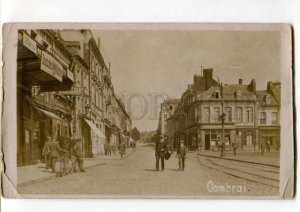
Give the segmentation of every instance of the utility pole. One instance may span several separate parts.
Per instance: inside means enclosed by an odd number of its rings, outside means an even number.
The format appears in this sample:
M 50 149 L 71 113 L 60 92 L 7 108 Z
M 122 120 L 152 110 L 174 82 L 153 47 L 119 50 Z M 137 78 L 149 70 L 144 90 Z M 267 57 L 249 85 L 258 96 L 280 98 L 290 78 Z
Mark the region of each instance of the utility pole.
M 223 90 L 223 86 L 221 82 L 220 86 L 221 100 L 221 113 L 220 118 L 221 120 L 222 130 L 221 147 L 221 152 L 220 157 L 223 157 L 225 154 L 225 135 L 224 124 L 226 116 L 226 114 L 224 112 L 224 105 Z

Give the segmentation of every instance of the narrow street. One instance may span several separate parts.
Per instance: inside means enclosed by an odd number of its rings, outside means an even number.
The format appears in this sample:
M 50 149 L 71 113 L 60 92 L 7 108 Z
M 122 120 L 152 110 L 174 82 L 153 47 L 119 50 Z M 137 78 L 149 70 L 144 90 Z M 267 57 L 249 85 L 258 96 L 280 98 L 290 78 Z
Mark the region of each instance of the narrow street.
M 21 194 L 38 195 L 56 194 L 61 195 L 86 195 L 107 197 L 112 195 L 122 197 L 146 197 L 159 196 L 164 198 L 169 197 L 231 196 L 233 195 L 244 196 L 251 196 L 259 194 L 263 196 L 278 195 L 278 187 L 268 183 L 263 183 L 241 177 L 234 174 L 233 167 L 243 170 L 243 165 L 238 166 L 234 163 L 218 161 L 212 164 L 212 161 L 198 157 L 196 153 L 188 153 L 186 163 L 186 171 L 178 171 L 178 163 L 174 153 L 169 160 L 165 162 L 165 171 L 155 171 L 155 159 L 153 145 L 139 145 L 136 151 L 124 160 L 113 160 L 109 161 L 104 165 L 98 166 L 88 169 L 86 173 L 76 173 L 67 176 L 20 187 L 18 189 Z M 230 184 L 232 189 L 228 191 L 216 190 L 218 186 L 225 186 Z M 238 185 L 243 188 L 242 192 L 235 189 Z M 221 169 L 214 168 L 221 165 Z

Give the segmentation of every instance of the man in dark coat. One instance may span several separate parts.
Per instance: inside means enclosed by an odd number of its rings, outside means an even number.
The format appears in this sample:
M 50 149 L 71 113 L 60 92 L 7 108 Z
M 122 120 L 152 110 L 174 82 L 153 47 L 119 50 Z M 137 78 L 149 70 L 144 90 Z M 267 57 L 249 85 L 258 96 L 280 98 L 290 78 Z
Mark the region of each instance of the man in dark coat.
M 160 137 L 160 140 L 156 142 L 155 152 L 156 160 L 156 171 L 160 170 L 159 169 L 159 160 L 161 160 L 161 167 L 163 172 L 164 170 L 164 161 L 165 153 L 167 150 L 167 145 L 164 141 L 164 137 L 162 134 Z
M 60 152 L 64 152 L 66 153 L 67 151 L 61 148 L 58 141 L 56 139 L 52 139 L 51 143 L 50 141 L 48 145 L 50 152 L 51 162 L 52 168 L 52 172 L 54 173 L 56 172 L 55 168 L 55 164 L 57 160 L 57 159 L 60 155 Z
M 86 172 L 84 168 L 84 163 L 83 156 L 84 154 L 82 150 L 81 139 L 77 139 L 76 138 L 75 143 L 71 150 L 71 154 L 75 157 L 75 164 L 74 171 L 76 171 L 75 168 L 76 170 L 75 166 L 76 168 L 76 162 L 78 165 L 78 167 L 81 172 Z
M 177 156 L 179 160 L 179 170 L 184 171 L 185 166 L 186 152 L 186 148 L 184 144 L 184 141 L 182 140 L 180 140 L 180 145 L 178 147 L 177 152 Z
M 49 144 L 51 143 L 52 139 L 52 138 L 48 136 L 46 139 L 46 141 L 43 148 L 42 153 L 42 155 L 44 158 L 46 166 L 45 167 L 46 169 L 50 169 L 52 167 L 51 162 L 50 151 Z

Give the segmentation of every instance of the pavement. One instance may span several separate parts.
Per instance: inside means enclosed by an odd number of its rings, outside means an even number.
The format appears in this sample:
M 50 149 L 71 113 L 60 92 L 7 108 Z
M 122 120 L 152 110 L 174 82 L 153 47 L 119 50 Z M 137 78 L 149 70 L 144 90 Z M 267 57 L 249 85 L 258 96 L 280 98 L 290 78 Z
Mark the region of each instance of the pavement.
M 40 182 L 54 178 L 56 178 L 56 174 L 52 173 L 51 169 L 46 170 L 45 167 L 45 163 L 39 163 L 31 165 L 23 166 L 17 168 L 17 174 L 18 186 L 30 185 L 31 184 Z M 102 155 L 92 158 L 84 158 L 84 168 L 89 169 L 96 166 L 105 165 L 107 161 L 112 160 L 119 160 L 124 159 L 130 155 L 136 150 L 132 148 L 128 148 L 127 147 L 125 156 L 122 159 L 121 157 L 118 153 L 115 155 Z
M 24 197 L 47 197 L 51 198 L 67 197 L 72 198 L 76 197 L 93 198 L 97 197 L 106 198 L 190 198 L 220 197 L 231 198 L 243 197 L 248 198 L 254 197 L 259 195 L 264 197 L 277 196 L 279 191 L 277 186 L 265 181 L 269 179 L 263 178 L 259 180 L 255 179 L 260 177 L 255 175 L 248 179 L 242 162 L 234 165 L 234 161 L 220 161 L 211 161 L 217 159 L 202 157 L 195 152 L 189 152 L 187 155 L 185 171 L 178 170 L 178 160 L 173 153 L 170 159 L 165 162 L 165 171 L 155 171 L 155 153 L 153 145 L 144 145 L 142 146 L 137 146 L 136 150 L 130 155 L 122 160 L 106 160 L 104 165 L 95 166 L 88 169 L 86 173 L 76 173 L 59 178 L 28 184 L 18 185 L 18 192 Z M 274 167 L 266 173 L 263 167 L 253 164 L 249 164 L 249 168 L 258 172 L 262 172 L 269 175 L 267 177 L 277 180 L 278 172 Z M 231 173 L 233 170 L 241 175 Z M 229 189 L 223 190 L 224 186 Z
M 250 151 L 237 150 L 236 155 L 233 154 L 233 151 L 227 151 L 229 150 L 225 151 L 225 156 L 222 157 L 222 159 L 227 160 L 233 160 L 257 164 L 264 164 L 276 167 L 280 167 L 280 158 L 279 156 L 280 152 L 278 151 L 265 152 L 263 155 L 258 151 L 254 151 L 248 150 Z M 196 153 L 200 156 L 203 156 L 215 158 L 220 158 L 220 151 L 203 151 Z

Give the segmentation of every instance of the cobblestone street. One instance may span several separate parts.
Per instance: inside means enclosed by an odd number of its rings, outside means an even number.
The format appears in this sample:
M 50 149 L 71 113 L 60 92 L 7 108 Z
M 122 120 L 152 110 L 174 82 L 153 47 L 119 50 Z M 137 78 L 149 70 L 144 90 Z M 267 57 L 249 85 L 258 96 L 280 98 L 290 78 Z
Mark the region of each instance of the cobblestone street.
M 178 166 L 177 159 L 174 153 L 171 157 L 165 164 L 165 171 L 155 171 L 155 159 L 153 146 L 149 145 L 140 145 L 134 153 L 123 160 L 114 160 L 106 161 L 105 165 L 94 167 L 87 169 L 87 173 L 76 173 L 61 178 L 57 178 L 33 184 L 21 186 L 18 189 L 21 194 L 33 196 L 38 195 L 56 194 L 63 195 L 84 195 L 109 197 L 110 195 L 121 197 L 151 197 L 155 196 L 172 197 L 178 196 L 183 197 L 214 196 L 229 196 L 233 195 L 244 196 L 251 196 L 259 194 L 264 196 L 278 195 L 278 187 L 253 181 L 252 179 L 245 179 L 241 176 L 231 174 L 231 167 L 226 160 L 227 172 L 223 168 L 219 170 L 215 167 L 209 166 L 195 153 L 189 153 L 186 162 L 186 171 L 178 171 Z M 229 185 L 231 189 L 227 191 L 222 191 L 222 187 Z M 243 166 L 236 166 L 233 161 L 231 165 L 238 169 Z M 216 164 L 212 164 L 219 167 L 224 162 Z M 238 185 L 243 190 L 237 190 Z

